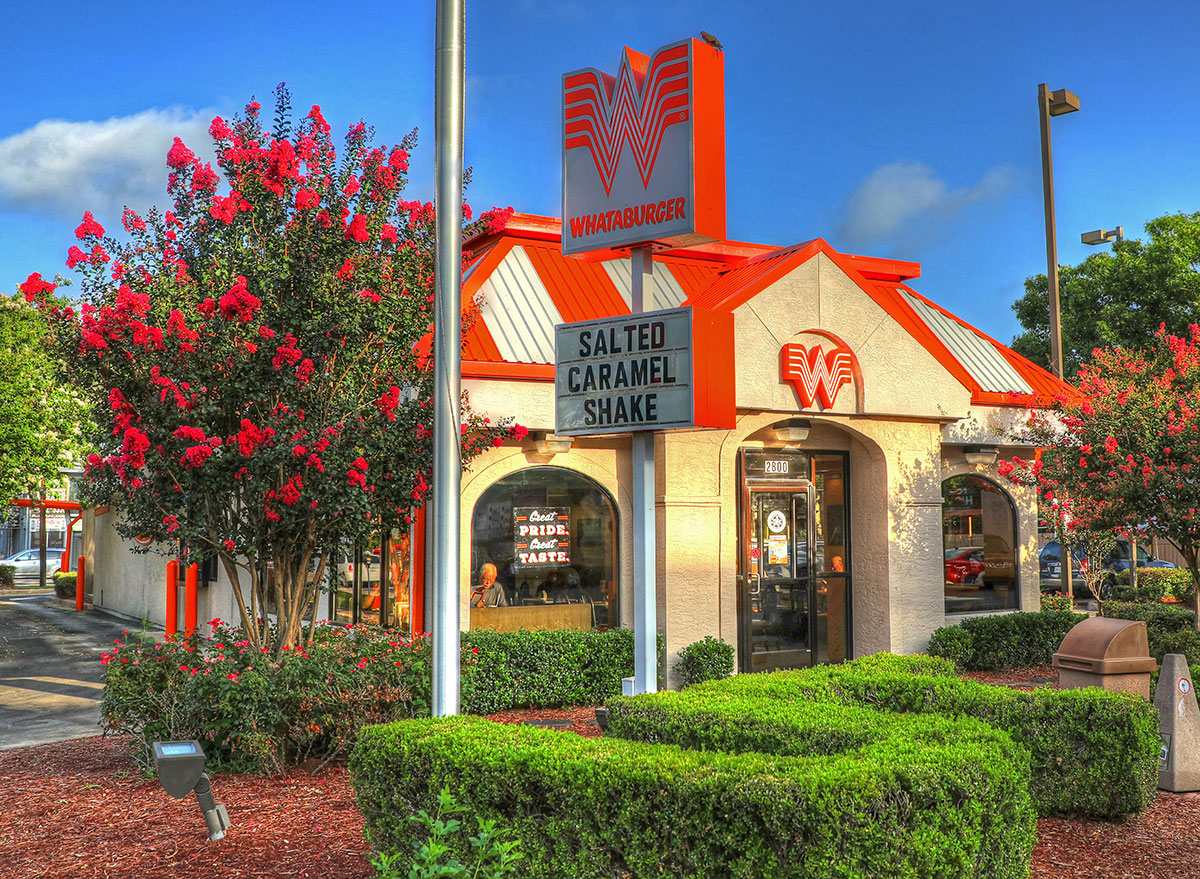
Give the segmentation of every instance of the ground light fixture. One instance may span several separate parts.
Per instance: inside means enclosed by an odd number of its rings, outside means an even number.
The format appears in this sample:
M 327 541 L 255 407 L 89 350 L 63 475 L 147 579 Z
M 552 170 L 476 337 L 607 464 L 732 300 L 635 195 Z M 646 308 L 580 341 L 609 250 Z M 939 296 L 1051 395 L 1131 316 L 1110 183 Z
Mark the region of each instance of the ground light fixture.
M 231 823 L 225 806 L 215 802 L 208 776 L 204 771 L 205 756 L 199 742 L 187 741 L 152 742 L 155 767 L 159 779 L 166 792 L 175 799 L 183 799 L 190 793 L 195 792 L 212 840 L 221 840 Z

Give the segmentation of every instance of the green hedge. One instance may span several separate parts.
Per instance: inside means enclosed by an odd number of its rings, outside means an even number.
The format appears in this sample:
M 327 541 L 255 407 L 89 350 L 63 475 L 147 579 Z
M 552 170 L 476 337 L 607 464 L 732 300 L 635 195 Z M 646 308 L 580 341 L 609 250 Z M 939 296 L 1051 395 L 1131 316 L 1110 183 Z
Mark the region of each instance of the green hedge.
M 1142 811 L 1153 798 L 1157 784 L 1159 740 L 1157 711 L 1150 703 L 1135 696 L 1096 689 L 1023 691 L 979 684 L 936 673 L 913 674 L 903 671 L 905 662 L 860 660 L 842 665 L 764 675 L 740 675 L 728 680 L 697 685 L 690 693 L 713 693 L 746 698 L 831 702 L 893 711 L 974 717 L 1010 734 L 1015 742 L 1030 750 L 1031 792 L 1038 815 L 1075 814 L 1102 818 Z
M 1129 585 L 1129 571 L 1122 571 L 1113 590 L 1113 599 L 1121 601 L 1156 602 L 1168 596 L 1180 602 L 1185 602 L 1190 600 L 1195 590 L 1195 586 L 1190 571 L 1185 568 L 1138 568 L 1137 573 L 1138 585 L 1136 589 Z
M 463 634 L 464 657 L 470 652 L 474 660 L 463 667 L 461 696 L 464 712 L 482 714 L 523 707 L 559 707 L 569 705 L 599 705 L 607 698 L 621 693 L 621 679 L 634 673 L 634 632 L 628 628 L 603 631 L 531 631 L 503 632 L 471 631 Z M 660 653 L 663 641 L 659 636 Z
M 735 650 L 732 645 L 711 635 L 685 646 L 679 653 L 679 659 L 675 666 L 675 670 L 682 680 L 684 687 L 708 680 L 719 680 L 730 676 L 734 671 Z
M 957 625 L 938 628 L 931 636 L 928 650 L 930 654 L 950 659 L 961 669 L 989 671 L 1049 664 L 1067 632 L 1088 616 L 1067 611 L 1045 610 L 1036 612 L 1020 612 L 968 618 Z
M 793 757 L 756 753 L 707 752 L 610 739 L 590 739 L 522 726 L 500 726 L 471 717 L 410 721 L 363 730 L 350 762 L 353 785 L 372 845 L 385 852 L 409 852 L 428 832 L 405 819 L 421 809 L 435 810 L 437 792 L 446 785 L 474 816 L 498 820 L 503 837 L 518 840 L 524 857 L 521 874 L 530 879 L 610 879 L 614 877 L 738 877 L 742 879 L 820 879 L 838 877 L 1026 877 L 1035 833 L 1023 751 L 1005 737 L 968 720 L 958 722 L 958 737 L 944 735 L 956 725 L 944 720 L 945 731 L 927 741 L 909 741 L 901 734 L 889 735 L 885 717 L 874 719 L 875 740 L 860 749 L 822 757 Z
M 195 738 L 203 743 L 211 768 L 276 772 L 310 759 L 334 759 L 345 755 L 362 725 L 429 715 L 432 683 L 429 637 L 409 639 L 375 626 L 319 626 L 310 645 L 273 659 L 249 648 L 239 629 L 214 620 L 211 634 L 155 642 L 128 635 L 101 658 L 106 670 L 101 715 L 105 733 L 131 734 L 135 759 L 149 768 L 151 741 Z M 508 708 L 598 704 L 621 692 L 621 678 L 633 674 L 633 633 L 627 629 L 604 632 L 464 632 L 461 653 L 462 704 L 465 712 L 488 713 Z
M 1164 654 L 1173 653 L 1184 655 L 1190 665 L 1200 663 L 1200 632 L 1195 631 L 1193 624 L 1194 614 L 1190 609 L 1175 604 L 1158 602 L 1146 603 L 1139 602 L 1127 603 L 1111 601 L 1102 605 L 1104 615 L 1111 618 L 1144 621 L 1147 626 L 1148 643 L 1150 654 L 1161 663 Z
M 0 587 L 11 587 L 15 585 L 14 577 L 16 568 L 12 565 L 4 565 L 0 564 Z

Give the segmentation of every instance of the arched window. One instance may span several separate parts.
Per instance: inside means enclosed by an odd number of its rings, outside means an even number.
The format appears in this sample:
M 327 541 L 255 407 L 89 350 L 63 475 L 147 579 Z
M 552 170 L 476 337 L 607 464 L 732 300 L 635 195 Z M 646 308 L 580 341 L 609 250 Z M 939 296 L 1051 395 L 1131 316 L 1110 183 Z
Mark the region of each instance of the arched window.
M 592 624 L 601 629 L 617 625 L 618 516 L 611 496 L 593 480 L 569 469 L 545 466 L 527 468 L 504 477 L 485 490 L 475 505 L 472 518 L 471 547 L 472 582 L 478 582 L 481 567 L 488 562 L 497 566 L 497 583 L 503 587 L 509 606 L 580 603 L 593 605 Z
M 945 609 L 947 613 L 970 612 L 1003 609 L 1018 608 L 1019 579 L 1016 558 L 1017 535 L 1015 508 L 1009 496 L 995 483 L 976 475 L 950 477 L 942 482 Z

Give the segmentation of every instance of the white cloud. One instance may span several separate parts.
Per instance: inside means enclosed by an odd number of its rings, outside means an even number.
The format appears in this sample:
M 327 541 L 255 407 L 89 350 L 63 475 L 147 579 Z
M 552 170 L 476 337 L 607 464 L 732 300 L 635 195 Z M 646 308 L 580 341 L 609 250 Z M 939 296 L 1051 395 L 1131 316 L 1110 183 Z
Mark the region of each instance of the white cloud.
M 43 120 L 33 127 L 0 140 L 0 206 L 58 217 L 78 218 L 89 209 L 106 225 L 116 225 L 125 204 L 141 211 L 153 205 L 167 207 L 165 156 L 176 135 L 205 160 L 211 160 L 211 140 L 206 132 L 213 114 L 182 109 L 152 110 L 101 121 Z
M 930 166 L 914 162 L 899 162 L 882 166 L 868 176 L 846 201 L 843 209 L 844 219 L 838 232 L 842 245 L 854 248 L 889 246 L 894 250 L 903 249 L 912 250 L 935 239 L 970 205 L 999 199 L 1016 185 L 1015 171 L 1007 165 L 997 166 L 986 172 L 979 182 L 969 188 L 953 189 L 936 177 Z

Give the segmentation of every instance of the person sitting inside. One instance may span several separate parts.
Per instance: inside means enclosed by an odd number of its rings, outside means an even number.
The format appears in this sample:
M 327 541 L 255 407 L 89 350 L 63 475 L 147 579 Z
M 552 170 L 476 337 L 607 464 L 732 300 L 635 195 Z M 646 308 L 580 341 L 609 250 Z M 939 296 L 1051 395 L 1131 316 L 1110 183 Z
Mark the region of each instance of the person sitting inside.
M 495 565 L 490 563 L 485 563 L 480 570 L 480 583 L 472 592 L 470 602 L 472 607 L 507 607 L 509 603 L 505 592 L 502 586 L 496 583 L 497 569 Z

